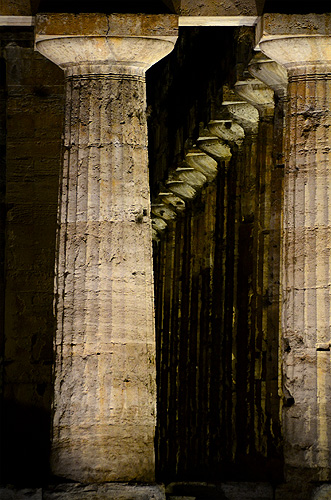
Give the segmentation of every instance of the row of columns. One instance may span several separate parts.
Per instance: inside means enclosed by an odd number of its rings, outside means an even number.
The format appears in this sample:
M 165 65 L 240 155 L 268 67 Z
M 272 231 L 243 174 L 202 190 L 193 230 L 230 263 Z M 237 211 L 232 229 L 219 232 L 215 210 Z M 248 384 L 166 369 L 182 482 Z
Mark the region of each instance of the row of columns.
M 154 481 L 155 379 L 155 352 L 150 203 L 148 176 L 145 71 L 172 50 L 177 34 L 177 16 L 88 15 L 66 16 L 66 23 L 61 22 L 61 15 L 43 15 L 36 19 L 36 49 L 66 71 L 66 120 L 62 183 L 59 202 L 58 260 L 56 276 L 56 310 L 57 322 L 52 460 L 54 474 L 84 482 L 121 481 Z M 282 295 L 282 335 L 287 347 L 283 357 L 283 380 L 295 403 L 283 411 L 283 429 L 287 472 L 308 469 L 312 479 L 330 480 L 331 409 L 330 400 L 330 210 L 329 206 L 331 122 L 331 44 L 328 31 L 329 15 L 297 16 L 300 22 L 294 23 L 292 16 L 264 15 L 257 31 L 261 54 L 251 62 L 250 70 L 285 101 L 287 75 L 285 166 Z M 267 121 L 272 110 L 270 91 L 258 89 L 255 81 L 248 88 L 237 84 L 237 91 L 249 102 L 254 102 Z M 199 164 L 199 153 L 187 154 L 186 163 Z M 205 151 L 212 146 L 204 141 L 198 146 Z M 255 103 L 257 94 L 264 101 Z

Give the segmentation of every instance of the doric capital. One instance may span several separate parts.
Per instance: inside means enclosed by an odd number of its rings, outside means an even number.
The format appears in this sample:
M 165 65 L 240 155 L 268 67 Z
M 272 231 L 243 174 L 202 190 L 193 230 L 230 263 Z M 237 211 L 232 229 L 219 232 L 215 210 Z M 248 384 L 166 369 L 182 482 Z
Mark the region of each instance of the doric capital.
M 245 133 L 243 128 L 237 123 L 231 120 L 226 120 L 222 119 L 220 120 L 211 120 L 208 124 L 208 129 L 210 130 L 211 134 L 216 136 L 222 139 L 230 144 L 234 144 L 241 145 L 245 137 Z
M 66 71 L 67 75 L 98 73 L 114 73 L 134 75 L 143 75 L 147 69 L 171 52 L 177 39 L 178 18 L 174 15 L 170 15 L 94 14 L 41 14 L 36 17 L 36 38 L 35 45 L 37 50 L 46 57 Z
M 207 154 L 219 161 L 229 161 L 232 155 L 230 147 L 222 140 L 218 137 L 212 136 L 200 136 L 197 140 L 197 147 Z
M 227 111 L 233 120 L 237 123 L 244 129 L 246 134 L 256 134 L 258 129 L 259 118 L 259 114 L 256 108 L 247 102 L 241 101 L 236 101 L 223 101 L 223 106 L 226 106 Z
M 259 112 L 260 116 L 273 116 L 274 108 L 274 94 L 271 88 L 270 88 L 265 85 L 260 81 L 256 79 L 249 79 L 247 80 L 239 81 L 235 83 L 234 89 L 237 94 L 250 104 L 256 108 Z
M 280 97 L 285 97 L 287 90 L 288 78 L 286 69 L 281 65 L 266 56 L 262 52 L 258 52 L 253 58 L 250 62 L 248 66 L 248 70 L 250 74 L 264 83 L 269 87 Z
M 262 52 L 275 61 L 283 65 L 290 71 L 303 67 L 309 72 L 309 67 L 324 66 L 331 66 L 331 14 L 288 15 L 280 14 L 265 14 L 260 20 L 257 30 L 257 42 Z

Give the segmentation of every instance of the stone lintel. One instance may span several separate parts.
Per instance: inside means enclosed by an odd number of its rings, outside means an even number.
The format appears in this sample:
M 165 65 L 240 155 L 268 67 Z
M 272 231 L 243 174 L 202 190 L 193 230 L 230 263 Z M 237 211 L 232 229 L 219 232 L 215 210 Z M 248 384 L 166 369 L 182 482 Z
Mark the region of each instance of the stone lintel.
M 190 15 L 188 16 L 179 16 L 179 26 L 189 26 L 187 27 L 202 26 L 255 26 L 258 20 L 258 16 L 250 16 L 244 15 L 232 16 L 228 15 L 220 16 L 200 16 Z
M 0 26 L 34 26 L 35 21 L 35 17 L 26 15 L 21 16 L 15 15 L 1 15 L 0 18 Z
M 151 14 L 111 14 L 89 13 L 74 14 L 70 13 L 53 13 L 49 14 L 37 14 L 35 22 L 35 30 L 37 38 L 64 36 L 105 36 L 110 37 L 114 36 L 123 37 L 177 37 L 178 25 L 178 16 L 171 14 L 149 15 Z
M 197 16 L 192 15 L 188 16 L 178 16 L 178 26 L 184 27 L 207 26 L 219 26 L 223 27 L 230 26 L 234 27 L 237 26 L 255 26 L 258 20 L 257 16 L 238 15 L 234 16 L 227 15 L 221 16 Z M 35 22 L 35 16 L 31 16 L 25 15 L 26 16 L 12 15 L 0 15 L 0 26 L 34 26 Z

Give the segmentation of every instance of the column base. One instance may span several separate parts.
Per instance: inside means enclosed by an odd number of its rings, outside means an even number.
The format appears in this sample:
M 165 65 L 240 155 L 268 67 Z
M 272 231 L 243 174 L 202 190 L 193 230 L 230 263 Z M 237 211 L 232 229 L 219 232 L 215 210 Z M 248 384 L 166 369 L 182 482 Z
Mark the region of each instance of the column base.
M 123 483 L 85 484 L 70 483 L 60 484 L 54 486 L 50 486 L 46 488 L 26 489 L 22 489 L 18 490 L 11 487 L 3 488 L 0 487 L 0 498 L 3 500 L 24 500 L 25 498 L 31 500 L 165 500 L 165 488 L 161 485 L 138 485 Z

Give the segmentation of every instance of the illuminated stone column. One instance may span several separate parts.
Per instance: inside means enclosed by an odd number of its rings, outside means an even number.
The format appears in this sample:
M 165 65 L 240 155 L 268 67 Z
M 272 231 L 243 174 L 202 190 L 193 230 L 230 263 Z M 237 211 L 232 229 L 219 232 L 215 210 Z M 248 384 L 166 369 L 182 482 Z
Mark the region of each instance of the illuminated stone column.
M 55 344 L 53 437 L 52 442 L 52 470 L 54 474 L 82 482 L 127 481 L 154 481 L 154 438 L 156 410 L 154 313 L 153 295 L 152 236 L 148 170 L 145 82 L 145 71 L 173 49 L 177 32 L 177 16 L 103 15 L 55 15 L 38 15 L 36 29 L 36 49 L 64 70 L 66 78 L 66 115 L 64 141 L 64 157 L 59 205 L 58 260 L 56 274 L 56 306 L 57 328 Z
M 260 49 L 269 57 L 284 66 L 288 72 L 287 110 L 285 140 L 285 174 L 284 197 L 282 298 L 283 372 L 284 385 L 290 396 L 283 413 L 284 450 L 287 478 L 302 476 L 302 471 L 306 470 L 305 480 L 330 480 L 331 411 L 330 337 L 331 317 L 330 289 L 331 285 L 331 170 L 330 165 L 331 131 L 331 61 L 330 14 L 317 15 L 287 16 L 270 14 L 263 17 L 260 27 Z

